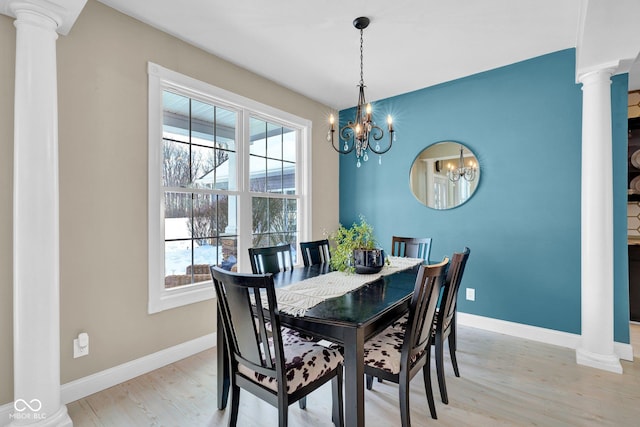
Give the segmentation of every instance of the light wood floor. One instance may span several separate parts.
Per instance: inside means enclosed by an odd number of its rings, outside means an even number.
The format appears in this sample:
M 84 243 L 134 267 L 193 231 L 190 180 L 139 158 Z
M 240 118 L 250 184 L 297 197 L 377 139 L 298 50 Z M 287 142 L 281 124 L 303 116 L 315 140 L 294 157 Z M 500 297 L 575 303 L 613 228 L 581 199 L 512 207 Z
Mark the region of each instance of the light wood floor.
M 460 327 L 458 356 L 461 378 L 455 378 L 447 358 L 447 381 L 450 403 L 446 406 L 439 401 L 435 371 L 432 376 L 439 420 L 433 420 L 429 417 L 421 374 L 415 377 L 411 386 L 411 417 L 413 426 L 595 426 L 640 427 L 640 359 L 636 358 L 635 363 L 622 361 L 624 374 L 620 375 L 576 365 L 574 350 L 534 342 L 467 327 Z M 209 350 L 70 404 L 68 410 L 75 426 L 221 426 L 227 424 L 228 412 L 216 410 L 216 350 Z M 365 391 L 366 426 L 400 426 L 397 385 L 375 382 L 373 391 Z M 302 410 L 295 404 L 289 408 L 289 426 L 331 426 L 331 392 L 328 384 L 309 396 L 306 410 Z M 241 392 L 239 426 L 277 426 L 277 412 L 274 408 L 245 392 Z M 640 340 L 640 325 L 633 325 L 632 339 Z

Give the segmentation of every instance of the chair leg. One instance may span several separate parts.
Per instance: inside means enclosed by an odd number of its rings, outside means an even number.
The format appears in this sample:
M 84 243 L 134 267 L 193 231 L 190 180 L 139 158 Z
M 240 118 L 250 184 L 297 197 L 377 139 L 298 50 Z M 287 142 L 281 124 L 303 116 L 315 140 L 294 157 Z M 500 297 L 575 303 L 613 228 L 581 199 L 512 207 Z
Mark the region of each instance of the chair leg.
M 404 378 L 399 381 L 399 406 L 401 418 L 401 423 L 402 427 L 410 427 L 411 423 L 410 422 L 409 394 L 409 380 L 406 378 Z
M 336 427 L 344 427 L 343 402 L 343 372 L 341 366 L 336 376 L 332 380 L 332 421 Z
M 448 398 L 444 373 L 443 346 L 442 336 L 440 333 L 436 333 L 435 340 L 435 348 L 436 368 L 439 388 L 442 402 L 448 405 Z
M 237 423 L 239 407 L 240 387 L 234 384 L 231 384 L 231 412 L 229 422 L 229 427 L 236 427 Z
M 368 374 L 366 376 L 366 388 L 367 390 L 371 390 L 373 385 L 373 376 Z
M 452 328 L 451 334 L 449 335 L 448 340 L 448 341 L 450 356 L 454 372 L 456 377 L 460 377 L 457 361 L 456 354 L 456 345 L 455 328 Z
M 428 403 L 430 412 L 432 419 L 437 419 L 437 415 L 435 405 L 431 380 L 431 376 L 430 371 L 431 368 L 430 363 L 430 353 L 427 356 L 427 361 L 423 369 L 423 376 Z
M 288 423 L 288 405 L 279 405 L 278 409 L 279 423 L 279 427 L 287 427 Z
M 307 396 L 303 397 L 298 401 L 300 409 L 306 409 L 306 397 Z

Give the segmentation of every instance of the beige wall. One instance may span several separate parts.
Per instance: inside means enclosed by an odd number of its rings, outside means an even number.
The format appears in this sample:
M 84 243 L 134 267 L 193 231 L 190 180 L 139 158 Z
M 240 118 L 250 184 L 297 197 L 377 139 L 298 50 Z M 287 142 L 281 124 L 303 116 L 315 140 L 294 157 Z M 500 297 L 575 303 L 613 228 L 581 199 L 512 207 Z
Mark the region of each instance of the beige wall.
M 12 19 L 0 14 L 0 405 L 13 400 L 13 378 L 12 367 L 13 363 L 12 348 L 12 219 L 13 130 L 13 117 L 15 50 L 15 29 Z
M 313 124 L 312 166 L 313 170 L 313 238 L 320 238 L 325 230 L 333 230 L 338 222 L 338 157 L 325 141 L 329 108 L 228 63 L 115 11 L 93 0 L 89 1 L 69 35 L 58 39 L 61 274 L 61 382 L 65 383 L 195 338 L 214 331 L 214 303 L 209 301 L 150 315 L 147 311 L 147 60 L 310 120 Z M 3 148 L 0 195 L 8 201 L 12 188 L 6 171 L 12 164 L 3 154 L 11 151 L 10 136 L 12 101 L 0 100 L 0 111 L 9 110 L 0 116 L 0 134 Z M 0 245 L 2 282 L 0 292 L 10 294 L 10 265 L 11 249 L 3 237 Z M 10 353 L 0 353 L 0 403 L 11 401 L 11 391 L 4 378 L 11 369 Z M 81 330 L 90 333 L 90 356 L 72 359 L 72 340 Z M 15 52 L 12 20 L 0 20 L 2 51 Z M 10 318 L 4 314 L 11 306 L 2 300 L 0 337 L 11 337 Z M 10 208 L 1 206 L 0 230 L 3 236 L 11 230 Z M 12 71 L 0 66 L 0 78 L 2 92 Z M 6 90 L 14 90 L 10 83 Z

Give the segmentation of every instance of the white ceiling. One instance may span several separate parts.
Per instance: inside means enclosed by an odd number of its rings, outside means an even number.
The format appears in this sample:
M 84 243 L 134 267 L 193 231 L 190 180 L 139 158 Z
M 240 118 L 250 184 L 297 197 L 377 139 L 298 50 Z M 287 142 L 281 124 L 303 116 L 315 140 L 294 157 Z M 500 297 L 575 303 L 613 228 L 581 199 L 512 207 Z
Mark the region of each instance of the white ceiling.
M 372 23 L 364 32 L 364 80 L 367 87 L 367 98 L 372 101 L 404 93 L 559 50 L 576 47 L 578 36 L 582 0 L 395 0 L 314 0 L 224 0 L 98 0 L 105 4 L 220 57 L 334 108 L 342 109 L 356 105 L 359 76 L 359 31 L 352 26 L 353 19 L 359 16 L 368 16 Z M 630 73 L 630 88 L 640 88 L 640 71 Z

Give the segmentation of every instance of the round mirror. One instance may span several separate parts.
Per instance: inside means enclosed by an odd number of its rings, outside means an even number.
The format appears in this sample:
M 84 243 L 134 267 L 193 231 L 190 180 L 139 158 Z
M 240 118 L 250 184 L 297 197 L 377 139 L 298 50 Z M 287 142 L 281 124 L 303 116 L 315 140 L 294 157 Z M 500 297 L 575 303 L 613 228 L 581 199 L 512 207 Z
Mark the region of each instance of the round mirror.
M 465 203 L 473 194 L 477 188 L 480 176 L 480 168 L 476 157 L 467 147 L 460 143 L 452 141 L 445 141 L 431 145 L 422 151 L 413 162 L 410 173 L 410 187 L 415 197 L 426 206 L 435 209 L 450 209 Z

